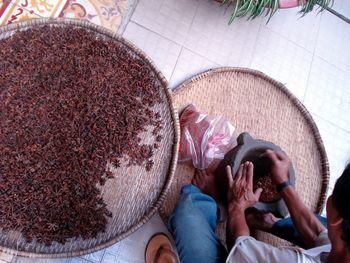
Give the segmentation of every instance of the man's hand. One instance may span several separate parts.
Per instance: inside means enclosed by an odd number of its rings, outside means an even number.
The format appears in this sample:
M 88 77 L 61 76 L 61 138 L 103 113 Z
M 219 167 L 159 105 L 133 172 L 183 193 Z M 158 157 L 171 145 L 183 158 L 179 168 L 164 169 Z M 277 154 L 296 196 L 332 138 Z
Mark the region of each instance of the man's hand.
M 244 210 L 254 205 L 258 201 L 262 191 L 261 187 L 254 192 L 253 191 L 253 163 L 249 162 L 244 163 L 246 164 L 241 164 L 239 169 L 235 177 L 233 178 L 230 165 L 226 167 L 226 171 L 228 182 L 228 191 L 227 195 L 228 205 L 228 210 L 232 209 L 236 209 L 238 208 Z
M 241 165 L 235 177 L 233 178 L 231 169 L 230 165 L 226 167 L 226 173 L 228 181 L 228 190 L 227 194 L 228 204 L 228 217 L 226 229 L 226 237 L 227 245 L 229 250 L 232 248 L 235 241 L 239 236 L 249 236 L 250 232 L 245 217 L 245 210 L 254 205 L 258 201 L 261 194 L 262 190 L 261 188 L 257 189 L 255 193 L 253 191 L 253 163 L 247 162 Z
M 286 181 L 288 181 L 288 170 L 290 161 L 289 160 L 288 156 L 282 151 L 276 151 L 268 150 L 262 155 L 270 159 L 271 163 L 271 175 L 273 183 L 276 185 L 280 184 Z
M 287 187 L 282 190 L 281 195 L 287 206 L 291 216 L 293 222 L 296 228 L 300 234 L 302 239 L 307 247 L 312 247 L 315 245 L 315 241 L 319 234 L 325 229 L 318 219 L 315 216 L 305 205 L 300 198 L 296 192 L 293 187 Z M 265 156 L 271 160 L 271 174 L 273 183 L 276 185 L 280 184 L 288 180 L 288 170 L 290 162 L 288 156 L 284 152 L 280 151 L 276 151 L 267 150 L 263 156 Z

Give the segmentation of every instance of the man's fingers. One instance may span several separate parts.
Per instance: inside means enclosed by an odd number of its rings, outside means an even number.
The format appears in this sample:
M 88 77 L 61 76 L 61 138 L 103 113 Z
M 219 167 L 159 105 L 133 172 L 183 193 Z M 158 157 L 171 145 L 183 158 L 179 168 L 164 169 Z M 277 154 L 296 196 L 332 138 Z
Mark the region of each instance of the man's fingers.
M 275 153 L 279 160 L 284 161 L 284 160 L 288 160 L 288 157 L 286 153 L 282 151 L 276 151 Z
M 225 171 L 226 169 L 226 174 L 228 182 L 228 186 L 231 187 L 233 185 L 233 181 L 232 170 L 230 166 L 228 166 L 230 165 L 226 166 Z
M 245 162 L 243 166 L 242 179 L 241 177 L 242 181 L 244 181 L 246 180 L 247 172 L 248 162 Z
M 273 162 L 280 161 L 289 160 L 288 156 L 285 152 L 281 150 L 279 151 L 274 151 L 269 149 L 267 150 L 258 157 L 266 157 L 270 158 Z
M 262 188 L 258 188 L 254 193 L 255 196 L 257 200 L 259 200 L 262 192 L 263 192 L 263 189 Z
M 247 166 L 247 168 L 246 181 L 249 187 L 253 187 L 253 180 L 254 170 L 254 166 L 252 162 L 249 162 Z
M 269 149 L 262 155 L 268 157 L 269 159 L 275 163 L 279 162 L 279 159 L 275 152 Z
M 240 181 L 241 180 L 243 176 L 244 166 L 242 163 L 239 167 L 239 169 L 236 174 L 235 179 L 236 181 Z

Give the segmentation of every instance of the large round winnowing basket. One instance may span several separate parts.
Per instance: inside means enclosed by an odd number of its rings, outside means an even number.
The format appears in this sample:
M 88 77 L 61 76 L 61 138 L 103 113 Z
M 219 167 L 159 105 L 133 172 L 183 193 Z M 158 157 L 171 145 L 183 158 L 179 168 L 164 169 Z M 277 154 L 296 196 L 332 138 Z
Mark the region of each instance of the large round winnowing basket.
M 159 83 L 162 102 L 154 107 L 160 112 L 163 122 L 162 141 L 159 148 L 155 151 L 153 159 L 154 163 L 153 169 L 149 173 L 142 167 L 129 167 L 123 166 L 117 169 L 114 179 L 108 180 L 101 190 L 103 197 L 108 209 L 114 214 L 109 221 L 105 232 L 99 234 L 95 239 L 71 239 L 63 245 L 55 242 L 48 246 L 35 242 L 27 243 L 19 232 L 13 231 L 7 232 L 0 230 L 0 251 L 21 256 L 36 257 L 64 257 L 77 256 L 95 251 L 109 246 L 131 234 L 151 218 L 162 204 L 173 179 L 177 161 L 177 153 L 179 138 L 179 125 L 177 112 L 173 105 L 167 82 L 161 73 L 146 55 L 140 50 L 128 41 L 116 34 L 99 26 L 87 22 L 69 19 L 36 19 L 14 24 L 0 28 L 0 39 L 8 38 L 16 32 L 42 26 L 83 28 L 94 33 L 97 37 L 107 41 L 116 41 L 128 49 L 131 54 L 140 59 L 150 68 L 153 75 Z M 146 141 L 151 139 L 145 136 L 142 140 Z
M 224 114 L 237 130 L 237 135 L 247 130 L 254 138 L 273 142 L 286 151 L 293 163 L 296 175 L 296 189 L 306 206 L 315 212 L 321 212 L 325 203 L 329 178 L 329 166 L 324 146 L 318 129 L 311 115 L 300 101 L 281 83 L 258 71 L 244 68 L 218 68 L 200 74 L 186 81 L 175 89 L 173 93 L 174 102 L 180 113 L 189 104 L 193 104 L 202 112 L 216 115 Z M 170 215 L 178 199 L 180 190 L 183 185 L 190 182 L 194 173 L 193 166 L 186 164 L 178 164 L 169 193 L 161 209 L 162 214 L 166 218 Z M 258 232 L 256 238 L 275 245 L 285 244 L 283 241 L 269 234 Z M 222 240 L 224 240 L 223 226 L 219 230 Z

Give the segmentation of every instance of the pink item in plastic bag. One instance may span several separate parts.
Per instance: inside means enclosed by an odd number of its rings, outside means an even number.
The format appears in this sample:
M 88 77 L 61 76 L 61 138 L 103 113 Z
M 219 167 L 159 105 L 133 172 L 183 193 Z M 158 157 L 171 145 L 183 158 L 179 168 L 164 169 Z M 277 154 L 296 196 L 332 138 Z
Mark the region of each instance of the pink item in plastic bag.
M 229 123 L 225 117 L 221 115 L 217 116 L 212 116 L 198 112 L 194 105 L 187 106 L 181 115 L 180 120 L 181 137 L 180 142 L 179 157 L 179 161 L 185 161 L 192 160 L 194 166 L 199 169 L 207 169 L 214 159 L 223 159 L 225 154 L 237 144 L 236 137 L 234 133 L 235 129 L 233 125 Z

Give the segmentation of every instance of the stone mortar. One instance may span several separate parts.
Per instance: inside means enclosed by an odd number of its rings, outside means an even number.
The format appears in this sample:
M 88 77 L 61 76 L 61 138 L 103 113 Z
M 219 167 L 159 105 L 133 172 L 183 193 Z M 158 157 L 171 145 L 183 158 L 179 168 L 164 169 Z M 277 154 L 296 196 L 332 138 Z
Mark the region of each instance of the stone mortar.
M 239 168 L 240 164 L 246 161 L 250 161 L 256 158 L 268 149 L 276 151 L 281 151 L 282 149 L 278 146 L 270 142 L 262 140 L 258 140 L 254 139 L 246 132 L 239 134 L 237 141 L 238 145 L 228 152 L 225 156 L 223 161 L 219 165 L 216 174 L 218 177 L 220 190 L 223 194 L 226 190 L 227 180 L 225 174 L 225 168 L 227 165 L 231 165 L 233 177 L 235 176 Z M 289 213 L 289 212 L 285 203 L 281 197 L 277 201 L 269 203 L 258 202 L 254 207 L 261 211 L 266 212 L 272 212 L 277 216 L 286 217 Z M 289 183 L 293 186 L 295 186 L 295 171 L 291 162 L 289 166 L 288 173 Z

